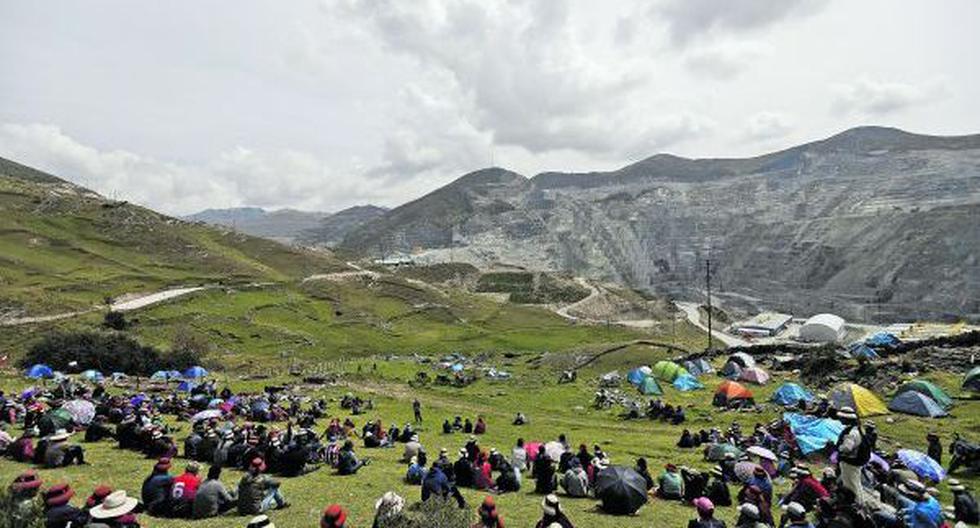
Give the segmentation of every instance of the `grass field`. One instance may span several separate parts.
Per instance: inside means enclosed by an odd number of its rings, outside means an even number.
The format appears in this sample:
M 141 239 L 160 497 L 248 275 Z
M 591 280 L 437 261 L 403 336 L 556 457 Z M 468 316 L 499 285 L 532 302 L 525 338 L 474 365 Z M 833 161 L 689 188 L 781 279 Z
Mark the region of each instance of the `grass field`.
M 324 389 L 303 389 L 306 395 L 336 398 L 349 390 L 374 400 L 375 411 L 353 419 L 360 425 L 367 418 L 382 418 L 385 423 L 410 421 L 412 397 L 421 399 L 426 419 L 420 438 L 431 454 L 445 446 L 452 452 L 466 441 L 463 435 L 442 436 L 439 426 L 444 417 L 485 415 L 489 424 L 488 434 L 481 438 L 481 444 L 508 453 L 516 438 L 548 441 L 565 432 L 572 443 L 601 444 L 617 464 L 631 464 L 638 455 L 648 458 L 654 471 L 668 461 L 703 468 L 709 467 L 695 450 L 682 451 L 672 447 L 682 428 L 644 421 L 621 421 L 614 411 L 593 410 L 590 406 L 594 386 L 590 380 L 611 367 L 622 369 L 668 357 L 666 350 L 638 345 L 608 356 L 581 372 L 578 383 L 558 386 L 556 364 L 561 364 L 561 357 L 541 358 L 539 353 L 518 354 L 511 358 L 494 354 L 487 363 L 516 373 L 515 379 L 501 382 L 480 381 L 463 389 L 432 386 L 416 390 L 407 384 L 418 370 L 427 368 L 407 359 L 386 361 L 374 357 L 337 363 L 335 370 L 343 375 L 340 385 Z M 284 480 L 283 488 L 294 507 L 272 514 L 278 526 L 292 527 L 315 526 L 318 511 L 329 502 L 340 502 L 351 510 L 353 526 L 367 526 L 371 523 L 373 500 L 391 489 L 415 501 L 420 489 L 402 484 L 404 466 L 397 462 L 401 449 L 358 450 L 360 455 L 371 457 L 374 462 L 355 477 L 340 477 L 325 469 L 301 477 Z M 93 466 L 41 472 L 46 481 L 68 480 L 84 495 L 97 483 L 108 482 L 136 493 L 153 463 L 137 454 L 118 450 L 108 444 L 87 446 Z M 876 419 L 888 450 L 902 446 L 923 449 L 925 432 L 936 429 L 946 441 L 954 430 L 975 437 L 980 431 L 980 402 L 958 400 L 953 419 L 927 420 L 893 415 Z M 682 526 L 694 514 L 690 508 L 674 503 L 654 501 L 629 518 L 613 517 L 601 513 L 592 499 L 564 499 L 565 506 L 575 525 L 602 528 L 624 526 Z M 709 405 L 711 392 L 719 378 L 707 377 L 708 389 L 684 394 L 668 388 L 665 401 L 689 406 L 689 428 L 724 427 L 738 419 L 745 427 L 774 418 L 779 410 L 773 407 L 760 414 L 719 413 Z M 533 482 L 525 478 L 525 490 L 497 498 L 502 513 L 510 526 L 530 526 L 538 518 L 540 497 L 532 495 Z M 244 525 L 247 519 L 231 517 L 195 522 L 146 519 L 146 526 L 234 527 Z M 24 466 L 7 462 L 0 466 L 0 480 L 10 480 Z M 261 383 L 288 382 L 284 379 L 245 382 L 232 380 L 232 388 L 257 389 Z M 525 411 L 532 423 L 518 428 L 509 424 L 515 412 Z M 756 389 L 757 400 L 765 401 L 781 380 L 776 378 L 770 385 Z M 955 395 L 956 379 L 941 375 L 931 378 Z M 734 520 L 734 508 L 722 509 L 719 516 L 730 522 Z M 482 495 L 468 490 L 464 494 L 475 507 Z M 223 477 L 232 486 L 241 475 L 230 470 Z M 9 387 L 22 384 L 22 380 L 9 380 Z M 776 490 L 786 491 L 786 483 L 779 483 Z M 980 483 L 976 478 L 965 479 L 974 484 Z M 339 412 L 334 403 L 330 411 Z

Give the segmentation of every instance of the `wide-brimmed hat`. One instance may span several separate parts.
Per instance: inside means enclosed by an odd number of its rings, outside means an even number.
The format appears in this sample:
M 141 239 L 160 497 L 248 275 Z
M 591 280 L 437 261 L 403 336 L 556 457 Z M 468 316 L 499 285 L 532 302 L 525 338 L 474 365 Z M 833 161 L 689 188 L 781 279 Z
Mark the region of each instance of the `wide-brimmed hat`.
M 42 481 L 36 471 L 32 470 L 27 470 L 16 477 L 11 485 L 11 489 L 16 492 L 37 489 L 42 485 Z
M 43 495 L 45 502 L 48 506 L 60 506 L 68 503 L 75 493 L 67 483 L 61 483 L 53 486 L 44 492 Z
M 246 528 L 275 528 L 274 524 L 268 516 L 264 514 L 252 518 L 247 525 Z
M 559 498 L 554 494 L 548 494 L 543 500 L 541 504 L 544 513 L 549 516 L 555 516 L 560 506 Z
M 55 442 L 67 440 L 71 435 L 67 430 L 63 429 L 58 429 L 51 435 L 47 438 L 51 442 Z
M 836 414 L 838 418 L 853 420 L 857 420 L 858 416 L 853 408 L 848 406 L 844 406 L 838 410 Z
M 130 512 L 137 506 L 138 502 L 137 498 L 128 497 L 125 490 L 118 490 L 107 495 L 102 503 L 89 510 L 89 514 L 92 518 L 99 519 L 106 519 L 118 517 L 126 514 Z
M 899 483 L 898 490 L 904 495 L 914 498 L 922 498 L 926 492 L 926 486 L 917 480 L 908 480 L 900 485 Z
M 325 527 L 333 525 L 334 526 L 343 526 L 346 521 L 347 513 L 339 504 L 331 504 L 324 509 L 321 521 L 321 526 Z M 326 524 L 329 520 L 332 524 Z
M 947 483 L 949 485 L 949 489 L 954 492 L 959 491 L 965 491 L 966 487 L 957 479 L 949 479 Z
M 800 519 L 806 516 L 806 510 L 804 506 L 797 502 L 791 502 L 785 506 L 784 510 L 791 519 Z

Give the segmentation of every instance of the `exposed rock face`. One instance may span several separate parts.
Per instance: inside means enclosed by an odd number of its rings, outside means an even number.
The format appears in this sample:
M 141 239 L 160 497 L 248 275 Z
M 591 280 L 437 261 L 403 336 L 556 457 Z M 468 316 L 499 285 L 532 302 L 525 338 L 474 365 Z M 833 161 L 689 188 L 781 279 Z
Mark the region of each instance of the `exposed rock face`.
M 703 286 L 704 260 L 710 256 L 717 288 L 731 305 L 777 308 L 802 315 L 829 310 L 850 319 L 877 320 L 962 317 L 980 320 L 980 135 L 953 137 L 922 136 L 888 128 L 863 127 L 823 140 L 767 155 L 743 159 L 689 159 L 660 154 L 613 172 L 580 174 L 544 173 L 529 179 L 500 168 L 474 172 L 351 232 L 342 246 L 367 254 L 420 250 L 435 260 L 454 258 L 478 264 L 507 263 L 539 269 L 565 270 L 666 294 L 694 298 Z
M 297 237 L 298 241 L 307 244 L 334 247 L 342 242 L 349 233 L 362 225 L 377 219 L 384 215 L 388 209 L 371 205 L 349 207 L 348 208 L 321 219 L 315 227 L 304 229 Z

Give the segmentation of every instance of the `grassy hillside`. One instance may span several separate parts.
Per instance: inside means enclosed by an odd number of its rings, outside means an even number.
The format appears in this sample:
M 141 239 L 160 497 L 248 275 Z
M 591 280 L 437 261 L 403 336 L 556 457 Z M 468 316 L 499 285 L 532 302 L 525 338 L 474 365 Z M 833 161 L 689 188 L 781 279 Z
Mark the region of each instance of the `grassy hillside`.
M 124 293 L 153 291 L 172 286 L 217 283 L 279 282 L 340 269 L 344 266 L 330 255 L 287 247 L 266 240 L 181 221 L 128 203 L 112 201 L 50 175 L 4 160 L 0 160 L 0 314 L 39 315 L 89 307 L 101 303 L 105 296 L 115 297 Z

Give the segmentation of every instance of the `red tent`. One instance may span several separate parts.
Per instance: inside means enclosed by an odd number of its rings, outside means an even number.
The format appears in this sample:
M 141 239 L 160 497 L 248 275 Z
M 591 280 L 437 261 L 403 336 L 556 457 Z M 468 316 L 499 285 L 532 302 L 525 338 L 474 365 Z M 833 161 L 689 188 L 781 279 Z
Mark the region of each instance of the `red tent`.
M 743 385 L 734 381 L 726 380 L 720 384 L 714 395 L 713 403 L 715 406 L 726 407 L 736 403 L 745 403 L 750 404 L 754 403 L 753 394 Z

